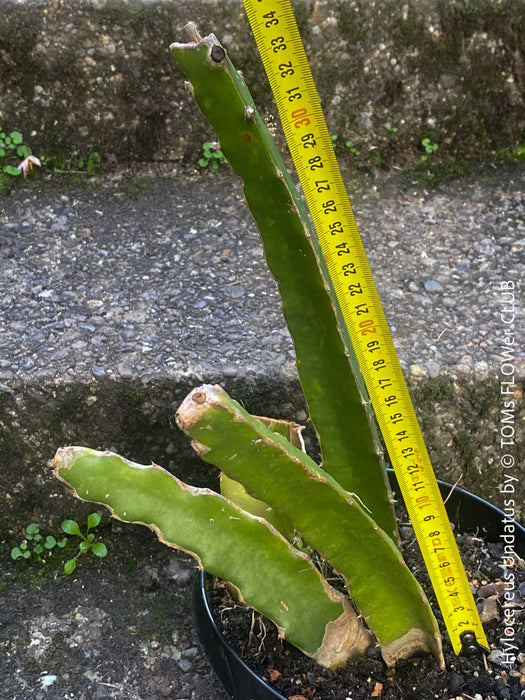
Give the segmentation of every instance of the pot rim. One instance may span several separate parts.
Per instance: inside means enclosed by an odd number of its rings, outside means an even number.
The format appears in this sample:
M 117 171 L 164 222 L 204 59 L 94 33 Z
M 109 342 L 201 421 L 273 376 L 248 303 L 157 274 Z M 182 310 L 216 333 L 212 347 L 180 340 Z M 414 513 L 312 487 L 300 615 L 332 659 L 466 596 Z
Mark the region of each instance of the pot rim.
M 199 570 L 194 580 L 193 595 L 193 608 L 199 636 L 211 665 L 214 671 L 219 678 L 229 696 L 235 700 L 261 700 L 265 699 L 285 700 L 287 699 L 272 688 L 254 671 L 247 664 L 224 637 L 213 616 L 206 590 L 206 580 L 213 580 L 212 576 L 203 570 Z M 241 682 L 245 693 L 246 686 L 253 686 L 254 696 L 238 695 L 238 686 Z M 214 653 L 212 649 L 219 650 Z M 243 677 L 241 681 L 239 675 Z

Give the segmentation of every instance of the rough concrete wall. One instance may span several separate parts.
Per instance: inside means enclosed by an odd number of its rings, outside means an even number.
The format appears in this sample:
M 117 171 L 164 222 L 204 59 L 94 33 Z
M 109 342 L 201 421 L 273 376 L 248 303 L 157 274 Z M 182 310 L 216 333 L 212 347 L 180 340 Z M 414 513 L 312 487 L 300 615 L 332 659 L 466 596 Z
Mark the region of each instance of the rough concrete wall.
M 52 477 L 50 462 L 58 446 L 70 444 L 86 445 L 98 449 L 110 448 L 133 460 L 147 464 L 154 461 L 170 469 L 184 480 L 198 486 L 216 486 L 217 470 L 198 459 L 188 440 L 174 424 L 174 414 L 187 392 L 199 382 L 172 380 L 150 382 L 102 380 L 89 383 L 71 382 L 29 382 L 15 392 L 8 392 L 0 385 L 0 464 L 4 465 L 0 487 L 2 518 L 0 522 L 0 538 L 7 536 L 8 528 L 23 527 L 33 519 L 42 522 L 50 518 L 60 519 L 72 508 L 69 492 Z M 502 474 L 499 438 L 499 387 L 494 379 L 481 383 L 466 379 L 455 381 L 442 377 L 436 380 L 424 380 L 411 388 L 423 433 L 436 474 L 444 480 L 454 484 L 461 476 L 461 486 L 503 508 L 508 497 L 499 490 Z M 221 379 L 221 384 L 252 413 L 304 421 L 305 404 L 297 381 L 236 381 Z M 515 517 L 523 523 L 524 484 L 523 469 L 525 446 L 518 440 L 513 450 L 518 466 L 511 472 L 519 479 L 515 485 Z M 311 424 L 305 435 L 310 454 L 317 455 Z M 516 425 L 523 421 L 525 410 L 521 402 L 516 412 Z
M 154 461 L 170 469 L 182 479 L 196 486 L 218 486 L 218 470 L 198 458 L 191 446 L 191 441 L 176 427 L 174 419 L 175 411 L 189 391 L 201 382 L 174 378 L 152 382 L 100 380 L 89 383 L 70 381 L 66 378 L 58 382 L 29 382 L 13 391 L 0 384 L 0 463 L 3 467 L 0 485 L 0 542 L 14 528 L 22 528 L 33 519 L 39 522 L 54 518 L 59 521 L 71 506 L 70 494 L 52 475 L 51 461 L 58 447 L 68 444 L 89 446 L 96 449 L 112 449 L 140 463 L 148 464 Z M 298 383 L 284 384 L 280 381 L 270 382 L 259 381 L 252 387 L 246 379 L 240 383 L 222 380 L 222 384 L 234 396 L 243 396 L 249 410 L 257 414 L 282 415 L 295 418 L 300 407 L 304 414 L 304 404 Z
M 9 130 L 18 128 L 36 154 L 57 157 L 99 151 L 107 161 L 196 161 L 203 142 L 213 136 L 184 89 L 184 77 L 167 50 L 172 41 L 185 41 L 184 24 L 192 19 L 203 33 L 214 31 L 228 49 L 236 66 L 242 70 L 262 111 L 276 114 L 271 95 L 248 25 L 241 0 L 66 1 L 0 0 L 0 125 Z M 351 139 L 359 146 L 361 160 L 378 165 L 397 163 L 421 154 L 421 140 L 427 137 L 439 145 L 439 155 L 479 155 L 495 149 L 514 148 L 525 140 L 525 5 L 521 0 L 378 0 L 324 0 L 310 1 L 296 0 L 293 4 L 332 133 Z

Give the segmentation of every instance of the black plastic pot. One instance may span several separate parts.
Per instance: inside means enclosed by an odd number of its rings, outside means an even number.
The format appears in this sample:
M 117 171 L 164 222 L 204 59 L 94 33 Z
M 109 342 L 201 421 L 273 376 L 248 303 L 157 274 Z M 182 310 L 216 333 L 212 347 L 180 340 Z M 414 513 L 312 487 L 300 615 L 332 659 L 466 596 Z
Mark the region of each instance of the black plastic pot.
M 287 700 L 274 690 L 250 669 L 224 638 L 213 619 L 205 588 L 206 574 L 200 571 L 195 580 L 193 595 L 193 608 L 199 636 L 212 666 L 227 692 L 233 700 Z M 443 499 L 449 498 L 445 504 L 450 520 L 455 523 L 457 531 L 476 533 L 490 541 L 497 542 L 503 532 L 503 522 L 506 517 L 505 513 L 489 503 L 458 487 L 453 488 L 449 483 L 438 481 Z M 514 541 L 514 549 L 520 557 L 525 558 L 525 528 L 515 522 Z M 389 474 L 393 489 L 399 494 L 395 474 L 389 469 Z

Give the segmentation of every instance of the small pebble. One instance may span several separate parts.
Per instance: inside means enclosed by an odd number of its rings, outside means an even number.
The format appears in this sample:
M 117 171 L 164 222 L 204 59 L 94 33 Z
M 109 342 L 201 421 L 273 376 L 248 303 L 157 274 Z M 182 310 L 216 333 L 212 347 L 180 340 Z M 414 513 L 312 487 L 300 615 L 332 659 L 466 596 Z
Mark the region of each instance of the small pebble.
M 463 676 L 455 672 L 451 672 L 448 677 L 447 682 L 447 687 L 450 693 L 454 693 L 458 690 L 465 684 L 465 680 Z
M 502 666 L 506 666 L 508 665 L 506 661 L 508 658 L 501 649 L 494 649 L 490 651 L 488 657 L 488 661 L 496 664 Z
M 410 540 L 414 538 L 414 530 L 412 526 L 410 525 L 403 525 L 399 527 L 399 531 L 400 535 L 403 540 Z
M 126 363 L 119 363 L 117 366 L 117 370 L 119 374 L 122 378 L 129 378 L 133 377 L 133 368 L 129 365 Z
M 438 292 L 442 291 L 443 288 L 441 284 L 435 280 L 429 280 L 425 281 L 424 286 L 425 290 L 429 292 Z
M 480 616 L 482 623 L 487 623 L 493 620 L 499 619 L 500 616 L 498 606 L 498 596 L 490 596 L 490 597 L 483 599 L 481 605 Z
M 235 365 L 231 364 L 224 366 L 221 370 L 222 375 L 228 378 L 232 378 L 237 376 L 239 372 L 239 368 Z
M 188 672 L 193 668 L 193 664 L 190 660 L 186 658 L 183 658 L 178 661 L 178 664 L 182 671 L 187 672 Z
M 245 294 L 245 290 L 244 286 L 240 285 L 233 285 L 228 288 L 227 288 L 226 292 L 228 296 L 234 299 L 238 299 L 244 296 Z
M 486 559 L 481 562 L 480 566 L 480 570 L 486 577 L 490 579 L 494 579 L 501 578 L 504 574 L 502 567 L 496 564 L 490 559 Z
M 484 585 L 480 586 L 477 590 L 478 597 L 483 598 L 487 598 L 491 596 L 498 596 L 506 590 L 506 584 L 502 581 L 500 582 L 491 583 Z
M 441 367 L 440 363 L 436 362 L 437 361 L 430 360 L 427 364 L 428 373 L 431 378 L 435 378 L 439 376 Z

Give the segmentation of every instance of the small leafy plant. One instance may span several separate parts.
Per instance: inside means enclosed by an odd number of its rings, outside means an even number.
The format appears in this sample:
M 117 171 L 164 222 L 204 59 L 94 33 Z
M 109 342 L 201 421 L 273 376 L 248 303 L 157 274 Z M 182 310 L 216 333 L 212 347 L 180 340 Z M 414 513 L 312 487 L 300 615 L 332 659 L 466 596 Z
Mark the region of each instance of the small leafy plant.
M 349 149 L 352 154 L 356 155 L 360 155 L 360 151 L 359 151 L 351 140 L 347 140 L 346 142 L 345 140 L 345 146 Z
M 525 143 L 523 143 L 520 145 L 512 151 L 512 155 L 515 159 L 523 161 L 525 161 Z
M 221 165 L 229 163 L 222 151 L 218 142 L 213 141 L 209 141 L 202 144 L 203 155 L 198 161 L 199 166 L 202 168 L 207 168 L 211 170 L 211 172 L 217 172 L 220 166 Z
M 353 141 L 351 140 L 346 140 L 344 143 L 345 145 L 350 151 L 353 155 L 360 155 L 361 153 L 356 147 Z M 338 135 L 333 135 L 330 137 L 335 150 L 336 144 L 338 140 Z
M 214 35 L 202 38 L 192 24 L 187 26 L 193 41 L 170 48 L 191 81 L 195 100 L 218 134 L 225 156 L 243 183 L 245 199 L 260 232 L 268 264 L 281 294 L 285 319 L 294 342 L 299 376 L 322 452 L 322 467 L 304 452 L 299 425 L 252 416 L 219 386 L 204 385 L 191 391 L 176 412 L 177 426 L 190 438 L 198 456 L 221 469 L 222 494 L 188 485 L 157 465 L 142 466 L 110 452 L 100 452 L 83 447 L 61 447 L 54 457 L 54 472 L 80 499 L 105 505 L 116 519 L 148 525 L 165 544 L 193 555 L 202 569 L 231 583 L 239 591 L 239 599 L 273 620 L 282 636 L 324 667 L 338 668 L 363 656 L 370 645 L 377 644 L 388 667 L 418 652 L 433 654 L 444 665 L 438 625 L 420 585 L 403 561 L 382 448 L 357 359 L 341 317 L 311 221 L 272 136 L 256 110 L 248 88 Z M 347 592 L 342 594 L 324 575 L 326 561 L 342 576 Z M 349 252 L 347 243 L 338 246 L 342 257 Z M 372 353 L 378 342 L 371 339 L 368 347 Z M 352 263 L 345 266 L 351 281 Z
M 81 555 L 86 554 L 91 551 L 95 556 L 103 558 L 107 556 L 107 548 L 104 543 L 95 541 L 95 534 L 89 531 L 98 526 L 101 520 L 100 513 L 93 513 L 88 516 L 85 535 L 81 530 L 77 522 L 69 519 L 63 521 L 61 526 L 63 531 L 70 535 L 77 536 L 81 540 L 78 546 L 78 552 L 74 557 L 65 562 L 63 571 L 67 574 L 71 574 L 75 571 L 77 564 L 77 560 Z
M 22 175 L 25 179 L 34 166 L 43 166 L 55 173 L 71 173 L 93 175 L 97 173 L 101 166 L 101 155 L 96 151 L 92 151 L 86 156 L 80 156 L 76 162 L 76 169 L 74 169 L 70 158 L 61 159 L 49 156 L 43 156 L 39 159 L 32 155 L 31 149 L 24 141 L 24 137 L 20 131 L 15 130 L 8 132 L 0 126 L 0 174 L 5 179 L 5 183 L 0 180 L 0 185 L 6 184 L 8 176 L 15 177 Z
M 62 538 L 58 540 L 51 535 L 43 536 L 40 532 L 40 526 L 36 523 L 31 523 L 27 526 L 24 540 L 17 546 L 11 548 L 11 559 L 16 560 L 21 558 L 26 560 L 31 558 L 39 562 L 43 562 L 45 553 L 52 551 L 55 547 L 64 548 L 67 542 L 67 538 Z
M 78 161 L 78 167 L 80 171 L 85 170 L 86 174 L 90 176 L 94 175 L 100 169 L 101 161 L 101 157 L 99 153 L 95 151 L 91 151 L 87 157 L 80 157 Z
M 511 150 L 507 148 L 498 151 L 498 155 L 502 157 L 507 161 L 513 162 L 511 161 L 525 162 L 525 142 L 520 144 L 515 148 Z
M 2 172 L 13 177 L 17 177 L 21 175 L 22 171 L 18 166 L 12 163 L 28 158 L 31 154 L 31 149 L 24 143 L 24 139 L 22 133 L 15 130 L 8 133 L 0 127 L 0 165 Z
M 24 540 L 10 550 L 12 560 L 22 559 L 26 560 L 33 559 L 40 563 L 44 562 L 45 553 L 50 553 L 57 548 L 64 549 L 68 542 L 68 537 L 58 539 L 51 535 L 44 536 L 40 531 L 40 526 L 36 523 L 31 523 L 27 526 Z M 88 516 L 85 534 L 81 531 L 80 527 L 76 521 L 68 519 L 62 522 L 61 529 L 65 534 L 75 536 L 81 540 L 78 546 L 78 551 L 76 555 L 65 562 L 63 567 L 66 574 L 72 574 L 76 567 L 78 557 L 91 551 L 95 555 L 99 557 L 105 557 L 107 553 L 106 545 L 101 542 L 96 542 L 94 533 L 90 532 L 100 523 L 101 517 L 99 513 L 93 513 Z
M 427 155 L 423 155 L 421 158 L 421 161 L 425 162 L 428 158 L 428 156 L 433 154 L 437 151 L 438 147 L 437 143 L 432 143 L 429 138 L 423 138 L 421 143 Z

